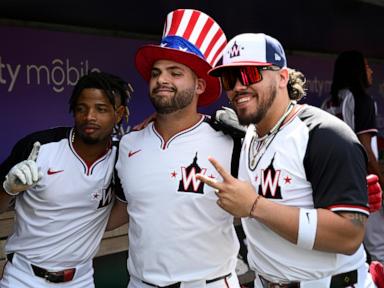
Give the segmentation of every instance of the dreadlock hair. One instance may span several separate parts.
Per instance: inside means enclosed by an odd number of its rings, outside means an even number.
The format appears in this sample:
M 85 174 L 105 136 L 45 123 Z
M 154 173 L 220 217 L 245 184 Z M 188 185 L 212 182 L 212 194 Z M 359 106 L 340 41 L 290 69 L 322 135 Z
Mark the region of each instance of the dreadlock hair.
M 288 91 L 289 97 L 292 100 L 299 100 L 306 95 L 306 90 L 307 90 L 305 86 L 306 81 L 305 77 L 303 73 L 294 69 L 288 68 L 289 75 L 289 79 L 287 87 Z
M 365 63 L 365 59 L 362 53 L 354 50 L 346 51 L 339 54 L 336 60 L 334 65 L 333 78 L 331 86 L 331 96 L 332 102 L 336 105 L 340 105 L 340 100 L 338 96 L 339 90 L 344 89 L 349 89 L 352 93 L 354 97 L 366 96 L 366 88 L 368 88 L 369 84 L 366 72 Z
M 71 96 L 69 100 L 69 112 L 73 113 L 79 97 L 81 93 L 84 89 L 90 88 L 94 88 L 99 89 L 104 91 L 108 99 L 114 108 L 116 109 L 116 96 L 119 96 L 121 104 L 125 107 L 125 111 L 121 121 L 117 125 L 115 133 L 124 134 L 123 119 L 128 123 L 129 115 L 129 111 L 127 105 L 131 97 L 133 90 L 132 86 L 119 77 L 115 75 L 104 72 L 98 72 L 94 71 L 87 74 L 81 77 L 77 83 L 74 88 Z

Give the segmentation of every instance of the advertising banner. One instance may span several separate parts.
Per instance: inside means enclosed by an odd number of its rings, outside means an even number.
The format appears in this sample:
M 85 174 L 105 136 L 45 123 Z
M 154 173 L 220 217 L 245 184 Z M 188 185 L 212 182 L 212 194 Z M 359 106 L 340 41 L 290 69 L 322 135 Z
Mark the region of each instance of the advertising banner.
M 115 74 L 132 84 L 134 91 L 132 100 L 129 105 L 131 113 L 130 122 L 131 127 L 138 123 L 154 112 L 148 97 L 148 89 L 147 84 L 136 71 L 134 65 L 134 58 L 137 48 L 148 43 L 157 44 L 161 41 L 150 41 L 81 33 L 67 32 L 8 26 L 0 26 L 0 122 L 2 133 L 0 155 L 1 163 L 10 152 L 12 147 L 18 139 L 32 132 L 57 126 L 71 126 L 73 122 L 72 116 L 69 112 L 68 101 L 74 85 L 80 77 L 89 71 L 103 71 Z M 308 82 L 308 94 L 301 102 L 319 106 L 324 99 L 329 96 L 333 65 L 335 56 L 316 54 L 291 53 L 287 52 L 288 65 L 301 71 L 306 75 Z M 374 85 L 369 90 L 378 105 L 378 123 L 382 134 L 384 127 L 384 63 L 369 62 L 374 72 Z M 220 100 L 212 106 L 202 109 L 202 113 L 210 114 L 221 105 L 229 106 L 224 93 Z

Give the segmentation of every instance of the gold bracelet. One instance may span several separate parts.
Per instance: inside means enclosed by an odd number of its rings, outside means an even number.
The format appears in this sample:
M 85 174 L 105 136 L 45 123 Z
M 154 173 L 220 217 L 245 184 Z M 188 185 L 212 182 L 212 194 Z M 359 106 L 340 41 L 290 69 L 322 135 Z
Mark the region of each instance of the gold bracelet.
M 252 207 L 249 214 L 249 217 L 253 217 L 252 214 L 254 211 L 256 207 L 258 201 L 261 196 L 258 194 L 256 198 L 253 203 Z

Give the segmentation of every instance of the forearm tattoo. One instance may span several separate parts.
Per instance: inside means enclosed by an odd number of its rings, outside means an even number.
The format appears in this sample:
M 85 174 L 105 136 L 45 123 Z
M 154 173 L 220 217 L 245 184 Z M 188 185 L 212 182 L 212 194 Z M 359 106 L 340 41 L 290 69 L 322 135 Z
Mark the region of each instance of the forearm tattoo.
M 364 227 L 367 220 L 367 216 L 360 213 L 343 213 L 343 217 L 344 217 L 350 220 L 355 226 Z

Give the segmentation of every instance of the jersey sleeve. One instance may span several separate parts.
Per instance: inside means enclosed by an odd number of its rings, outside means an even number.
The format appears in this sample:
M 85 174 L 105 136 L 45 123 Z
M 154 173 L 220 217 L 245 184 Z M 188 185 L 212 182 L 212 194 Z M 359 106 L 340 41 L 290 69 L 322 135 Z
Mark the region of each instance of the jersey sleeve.
M 3 181 L 11 168 L 15 165 L 22 161 L 27 159 L 31 152 L 33 148 L 34 143 L 38 141 L 42 145 L 49 142 L 58 141 L 64 138 L 68 137 L 71 129 L 70 127 L 56 127 L 50 129 L 34 132 L 26 136 L 17 142 L 13 148 L 10 155 L 6 159 L 0 166 L 0 180 Z
M 354 110 L 355 118 L 355 133 L 357 134 L 368 133 L 377 134 L 376 118 L 375 107 L 373 99 L 369 95 L 365 95 L 361 97 L 356 97 L 355 102 L 355 112 Z
M 32 151 L 33 145 L 37 140 L 32 134 L 23 138 L 16 143 L 11 152 L 11 153 L 6 159 L 0 166 L 0 178 L 2 183 L 5 179 L 5 177 L 13 166 L 17 164 L 22 161 L 27 159 L 31 151 Z
M 364 150 L 352 130 L 344 123 L 336 123 L 331 130 L 328 126 L 322 127 L 321 124 L 310 132 L 310 140 L 304 161 L 307 178 L 312 185 L 313 191 L 313 199 L 315 208 L 325 208 L 335 212 L 340 211 L 353 211 L 365 214 L 369 214 L 368 209 L 368 199 L 366 179 L 367 171 L 367 158 Z

